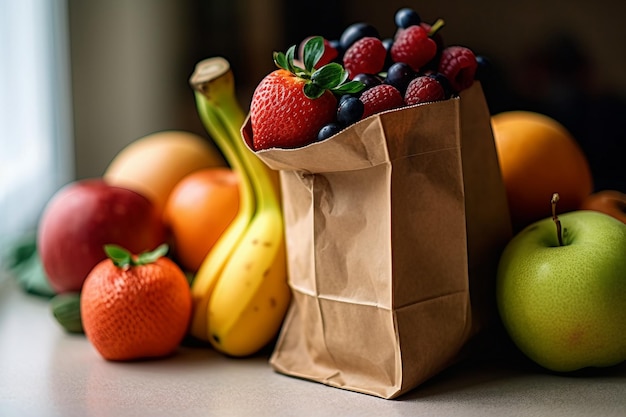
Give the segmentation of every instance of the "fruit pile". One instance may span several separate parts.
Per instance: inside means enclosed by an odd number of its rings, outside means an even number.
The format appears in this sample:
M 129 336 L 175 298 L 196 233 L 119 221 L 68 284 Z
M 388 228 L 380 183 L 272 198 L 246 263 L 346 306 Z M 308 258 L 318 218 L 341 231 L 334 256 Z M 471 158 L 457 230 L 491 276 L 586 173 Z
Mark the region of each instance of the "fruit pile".
M 279 331 L 291 297 L 287 283 L 282 214 L 275 175 L 246 147 L 239 134 L 246 117 L 236 100 L 232 70 L 222 58 L 211 58 L 199 63 L 191 79 L 200 118 L 219 150 L 203 138 L 183 131 L 165 131 L 137 139 L 114 158 L 101 178 L 77 180 L 60 189 L 47 204 L 38 224 L 37 250 L 49 282 L 58 295 L 51 302 L 56 319 L 69 331 L 84 332 L 105 359 L 124 360 L 169 355 L 188 334 L 233 357 L 253 354 L 272 340 Z M 502 175 L 518 236 L 505 249 L 498 272 L 497 296 L 503 321 L 513 339 L 530 358 L 550 369 L 571 370 L 586 366 L 606 366 L 623 361 L 626 288 L 624 252 L 626 245 L 626 195 L 609 190 L 593 194 L 591 172 L 573 137 L 553 120 L 528 112 L 510 112 L 492 117 L 492 127 Z M 273 57 L 279 68 L 263 79 L 255 90 L 250 107 L 253 150 L 298 147 L 329 138 L 349 126 L 378 112 L 451 98 L 473 84 L 482 60 L 465 46 L 445 46 L 441 32 L 443 21 L 424 23 L 415 11 L 404 7 L 395 14 L 397 30 L 393 38 L 382 39 L 374 27 L 360 22 L 347 27 L 337 41 L 314 36 Z M 546 216 L 547 193 L 560 192 L 560 209 L 571 212 L 558 219 L 553 202 L 553 217 Z M 581 314 L 581 305 L 595 314 Z
M 274 62 L 279 68 L 266 76 L 255 89 L 250 106 L 250 112 L 253 140 L 252 146 L 256 151 L 273 147 L 294 148 L 327 139 L 360 120 L 377 113 L 406 106 L 448 99 L 472 85 L 476 76 L 480 60 L 470 48 L 457 45 L 446 45 L 440 32 L 444 25 L 442 18 L 432 24 L 422 21 L 418 13 L 411 8 L 402 8 L 395 13 L 396 32 L 392 38 L 382 38 L 375 27 L 365 22 L 358 22 L 348 26 L 337 40 L 330 40 L 320 36 L 313 36 L 303 40 L 296 53 L 296 44 L 285 53 L 274 53 Z M 281 101 L 278 106 L 276 101 L 279 97 Z
M 199 63 L 192 78 L 199 115 L 217 148 L 204 138 L 187 132 L 165 131 L 146 136 L 131 143 L 113 159 L 102 177 L 75 181 L 60 189 L 47 205 L 39 223 L 37 247 L 49 282 L 57 294 L 52 304 L 54 316 L 69 331 L 84 333 L 101 355 L 109 360 L 128 360 L 164 356 L 173 352 L 187 334 L 230 356 L 245 356 L 255 353 L 276 337 L 292 296 L 287 284 L 282 212 L 278 198 L 276 176 L 244 144 L 239 134 L 246 116 L 236 100 L 233 75 L 228 62 L 220 58 L 211 58 Z
M 192 295 L 186 274 L 193 275 L 197 269 L 195 259 L 206 256 L 222 224 L 228 222 L 238 207 L 238 176 L 230 171 L 220 153 L 205 138 L 189 132 L 169 130 L 154 133 L 135 140 L 114 157 L 101 177 L 74 180 L 55 192 L 38 221 L 37 250 L 48 282 L 57 295 L 51 300 L 51 309 L 57 321 L 69 332 L 84 333 L 100 354 L 106 359 L 123 360 L 164 356 L 173 352 L 187 333 L 192 316 Z M 105 248 L 112 244 L 128 255 L 126 264 L 119 264 Z M 210 229 L 199 236 L 189 231 L 200 227 Z
M 593 180 L 585 156 L 573 137 L 558 122 L 540 114 L 516 111 L 493 115 L 491 124 L 512 221 L 516 235 L 503 250 L 497 273 L 496 298 L 502 322 L 511 339 L 526 356 L 547 369 L 564 372 L 590 367 L 611 366 L 625 361 L 626 291 L 626 257 L 625 195 L 608 190 L 593 194 Z M 442 20 L 430 24 L 423 22 L 415 11 L 405 8 L 395 14 L 397 30 L 393 38 L 384 40 L 372 26 L 361 22 L 348 26 L 337 41 L 314 36 L 304 40 L 297 51 L 294 45 L 285 53 L 274 53 L 274 61 L 279 68 L 265 77 L 254 92 L 250 107 L 250 124 L 243 129 L 253 150 L 260 151 L 271 148 L 294 148 L 329 139 L 347 127 L 379 112 L 451 98 L 470 86 L 480 75 L 482 58 L 463 46 L 446 46 L 441 35 Z M 556 201 L 567 214 L 557 215 Z M 552 217 L 549 209 L 552 196 Z

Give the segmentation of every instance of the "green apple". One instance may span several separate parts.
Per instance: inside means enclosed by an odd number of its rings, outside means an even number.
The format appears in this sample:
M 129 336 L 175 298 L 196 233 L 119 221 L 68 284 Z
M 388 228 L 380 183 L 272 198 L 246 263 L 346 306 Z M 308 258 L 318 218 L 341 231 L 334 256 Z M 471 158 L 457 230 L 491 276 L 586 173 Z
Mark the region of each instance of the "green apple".
M 538 364 L 552 371 L 567 372 L 589 367 L 603 367 L 615 365 L 626 360 L 626 224 L 600 212 L 579 210 L 541 220 L 530 225 L 516 235 L 507 245 L 501 257 L 498 269 L 496 294 L 499 312 L 504 326 L 512 340 L 525 355 Z

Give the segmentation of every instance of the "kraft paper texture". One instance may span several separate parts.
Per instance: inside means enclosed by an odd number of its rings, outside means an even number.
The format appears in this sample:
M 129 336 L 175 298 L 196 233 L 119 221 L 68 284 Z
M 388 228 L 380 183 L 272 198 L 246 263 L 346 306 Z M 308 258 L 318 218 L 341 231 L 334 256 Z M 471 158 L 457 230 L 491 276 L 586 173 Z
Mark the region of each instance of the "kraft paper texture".
M 294 296 L 270 362 L 277 372 L 383 398 L 394 398 L 416 387 L 460 359 L 464 347 L 496 318 L 494 284 L 498 258 L 512 234 L 505 193 L 500 174 L 488 111 L 479 82 L 453 99 L 381 113 L 363 120 L 328 140 L 297 149 L 270 149 L 256 153 L 270 167 L 280 172 L 287 247 L 289 282 Z M 252 137 L 249 121 L 241 131 L 249 146 Z

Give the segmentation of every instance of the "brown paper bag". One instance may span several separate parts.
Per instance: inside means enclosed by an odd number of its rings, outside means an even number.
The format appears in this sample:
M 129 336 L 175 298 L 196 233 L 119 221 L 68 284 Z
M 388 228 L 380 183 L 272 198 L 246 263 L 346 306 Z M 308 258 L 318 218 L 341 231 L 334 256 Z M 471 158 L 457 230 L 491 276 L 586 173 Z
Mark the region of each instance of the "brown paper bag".
M 458 360 L 468 342 L 495 317 L 494 286 L 496 265 L 501 251 L 511 236 L 508 209 L 499 170 L 487 106 L 480 86 L 477 82 L 457 98 L 378 114 L 359 122 L 333 138 L 298 149 L 271 149 L 256 154 L 272 168 L 280 171 L 288 252 L 288 267 L 293 300 L 270 361 L 278 372 L 384 398 L 393 398 L 417 386 Z M 249 123 L 242 130 L 249 145 L 251 133 Z

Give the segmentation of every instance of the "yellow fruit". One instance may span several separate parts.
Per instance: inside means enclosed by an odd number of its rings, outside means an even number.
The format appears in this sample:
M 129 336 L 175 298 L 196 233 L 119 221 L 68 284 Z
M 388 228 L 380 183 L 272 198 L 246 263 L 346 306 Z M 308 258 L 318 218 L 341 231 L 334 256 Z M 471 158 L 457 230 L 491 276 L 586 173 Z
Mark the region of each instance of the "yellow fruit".
M 503 180 L 506 190 L 513 227 L 518 230 L 535 221 L 551 215 L 551 195 L 556 192 L 560 194 L 559 213 L 579 209 L 583 201 L 593 190 L 592 176 L 586 157 L 574 138 L 560 123 L 549 117 L 538 113 L 523 111 L 502 112 L 492 117 L 491 122 Z
M 107 168 L 103 176 L 106 181 L 111 184 L 131 189 L 144 195 L 152 201 L 160 213 L 162 213 L 169 195 L 177 183 L 188 174 L 197 170 L 205 168 L 226 166 L 225 160 L 209 140 L 190 132 L 172 130 L 157 132 L 138 139 L 129 144 L 116 155 Z

